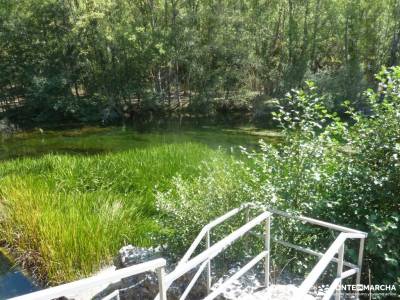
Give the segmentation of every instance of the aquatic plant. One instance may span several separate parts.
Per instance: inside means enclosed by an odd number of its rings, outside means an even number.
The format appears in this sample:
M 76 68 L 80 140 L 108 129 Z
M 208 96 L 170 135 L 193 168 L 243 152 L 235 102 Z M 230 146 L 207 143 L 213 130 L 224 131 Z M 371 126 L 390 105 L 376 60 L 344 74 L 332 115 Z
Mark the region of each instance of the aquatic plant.
M 199 174 L 197 167 L 201 161 L 213 157 L 222 161 L 226 155 L 204 145 L 192 143 L 177 143 L 168 145 L 161 145 L 143 149 L 135 149 L 117 153 L 88 156 L 58 155 L 46 155 L 39 158 L 26 158 L 3 162 L 0 171 L 0 197 L 2 209 L 0 228 L 2 239 L 9 247 L 19 262 L 34 274 L 37 279 L 47 283 L 54 284 L 79 278 L 96 272 L 101 266 L 109 264 L 118 249 L 125 244 L 129 243 L 139 246 L 148 246 L 153 244 L 152 236 L 156 232 L 163 230 L 155 221 L 159 216 L 155 208 L 154 190 L 167 190 L 173 177 L 179 173 L 182 178 L 188 179 Z

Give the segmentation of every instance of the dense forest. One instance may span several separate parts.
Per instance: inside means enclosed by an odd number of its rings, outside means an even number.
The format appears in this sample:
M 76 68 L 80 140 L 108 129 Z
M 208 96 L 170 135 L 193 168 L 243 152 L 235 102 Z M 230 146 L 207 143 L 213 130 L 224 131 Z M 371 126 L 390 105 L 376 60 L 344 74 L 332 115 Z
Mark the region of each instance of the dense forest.
M 22 268 L 43 286 L 59 284 L 91 275 L 110 264 L 121 246 L 129 243 L 138 247 L 163 247 L 166 254 L 178 256 L 189 247 L 204 225 L 233 208 L 249 202 L 346 226 L 367 232 L 361 282 L 368 284 L 393 284 L 400 292 L 400 203 L 400 0 L 0 0 L 0 242 Z M 324 252 L 335 235 L 289 222 L 274 221 L 271 236 L 284 237 L 286 241 Z M 146 130 L 153 120 L 164 126 L 166 119 L 214 120 L 217 116 L 246 118 L 239 126 L 196 126 L 173 131 L 168 128 L 145 132 L 124 125 L 143 123 Z M 272 266 L 282 274 L 283 270 L 303 275 L 316 263 L 313 259 L 273 246 Z M 345 259 L 356 263 L 358 244 L 348 242 Z M 224 259 L 248 256 L 244 246 L 228 253 Z M 216 230 L 211 239 L 222 238 L 222 233 Z M 336 270 L 325 278 L 335 278 Z M 258 240 L 257 250 L 265 246 Z M 53 128 L 65 124 L 67 129 Z
M 314 80 L 327 96 L 327 106 L 340 111 L 340 104 L 347 98 L 358 108 L 367 109 L 359 93 L 373 84 L 374 76 L 383 65 L 390 66 L 398 64 L 400 59 L 400 0 L 227 0 L 139 0 L 22 0 L 16 1 L 0 0 L 0 111 L 19 122 L 50 122 L 56 120 L 108 122 L 158 114 L 167 115 L 183 112 L 195 115 L 207 115 L 237 111 L 249 113 L 254 119 L 264 118 L 274 98 L 279 98 L 293 88 L 301 87 L 305 80 Z

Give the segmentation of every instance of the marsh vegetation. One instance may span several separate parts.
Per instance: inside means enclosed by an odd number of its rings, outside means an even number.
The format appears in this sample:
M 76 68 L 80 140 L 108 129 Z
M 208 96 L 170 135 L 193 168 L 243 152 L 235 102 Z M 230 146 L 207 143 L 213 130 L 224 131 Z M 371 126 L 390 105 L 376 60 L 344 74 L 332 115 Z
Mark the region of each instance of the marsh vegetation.
M 369 233 L 364 264 L 364 282 L 400 284 L 399 240 L 400 152 L 400 59 L 400 0 L 394 0 L 253 0 L 206 1 L 202 0 L 117 0 L 0 0 L 0 132 L 4 133 L 0 142 L 0 242 L 8 248 L 19 264 L 43 284 L 56 284 L 92 274 L 110 262 L 117 249 L 128 242 L 137 246 L 165 246 L 165 251 L 178 255 L 184 251 L 202 225 L 234 206 L 250 201 L 356 228 Z M 325 234 L 288 223 L 281 223 L 282 232 L 273 233 L 323 251 L 332 239 L 333 233 Z M 289 255 L 294 263 L 288 266 L 292 272 L 303 272 L 312 265 L 312 261 L 278 249 L 274 262 L 277 266 Z M 167 123 L 177 121 L 178 127 L 169 131 Z M 242 255 L 242 248 L 231 255 Z M 214 126 L 220 119 L 223 126 Z
M 159 223 L 160 215 L 156 207 L 156 192 L 166 191 L 172 187 L 173 178 L 178 175 L 185 180 L 192 180 L 203 172 L 199 167 L 202 162 L 212 158 L 222 164 L 230 161 L 240 153 L 238 146 L 242 144 L 255 147 L 260 136 L 240 133 L 240 129 L 227 132 L 219 128 L 181 130 L 140 133 L 132 129 L 110 128 L 82 128 L 73 130 L 22 133 L 3 143 L 1 153 L 2 160 L 0 171 L 2 207 L 2 235 L 21 264 L 32 272 L 39 281 L 50 283 L 60 283 L 89 275 L 110 263 L 117 250 L 124 244 L 131 243 L 137 246 L 157 246 L 155 236 L 159 236 L 164 229 Z

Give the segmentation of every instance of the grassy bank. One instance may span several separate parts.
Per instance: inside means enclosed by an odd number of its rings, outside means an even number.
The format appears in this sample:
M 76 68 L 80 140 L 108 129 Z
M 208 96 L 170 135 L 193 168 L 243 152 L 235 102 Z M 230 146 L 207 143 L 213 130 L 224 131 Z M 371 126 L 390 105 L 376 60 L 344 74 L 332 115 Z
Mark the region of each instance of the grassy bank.
M 0 171 L 0 195 L 2 208 L 1 225 L 2 237 L 12 249 L 19 261 L 32 271 L 40 279 L 54 284 L 78 278 L 96 272 L 101 265 L 108 264 L 115 253 L 123 244 L 130 243 L 140 246 L 152 245 L 152 235 L 162 229 L 156 224 L 157 214 L 155 209 L 154 190 L 165 190 L 169 188 L 172 177 L 178 173 L 185 179 L 199 175 L 198 165 L 204 160 L 211 157 L 223 161 L 226 154 L 197 143 L 177 143 L 114 153 L 89 156 L 57 155 L 45 155 L 39 158 L 26 158 L 3 162 Z

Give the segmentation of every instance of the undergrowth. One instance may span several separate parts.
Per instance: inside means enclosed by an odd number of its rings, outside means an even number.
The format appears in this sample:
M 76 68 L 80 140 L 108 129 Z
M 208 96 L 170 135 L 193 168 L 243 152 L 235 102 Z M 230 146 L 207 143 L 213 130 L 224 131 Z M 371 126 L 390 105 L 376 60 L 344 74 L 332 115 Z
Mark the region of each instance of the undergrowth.
M 101 266 L 109 264 L 119 248 L 128 242 L 137 246 L 154 246 L 153 235 L 164 229 L 157 224 L 158 213 L 155 208 L 155 190 L 167 190 L 171 185 L 171 179 L 177 174 L 186 179 L 199 175 L 198 165 L 204 160 L 213 157 L 218 160 L 223 160 L 226 155 L 221 151 L 212 150 L 205 145 L 190 143 L 179 143 L 104 155 L 84 156 L 58 155 L 46 155 L 40 158 L 31 158 L 19 159 L 2 163 L 0 171 L 0 195 L 2 210 L 0 227 L 2 239 L 11 249 L 18 261 L 33 273 L 38 280 L 52 284 L 73 280 L 97 272 Z

